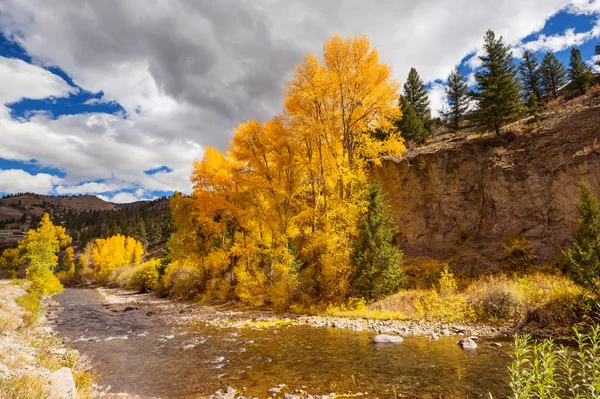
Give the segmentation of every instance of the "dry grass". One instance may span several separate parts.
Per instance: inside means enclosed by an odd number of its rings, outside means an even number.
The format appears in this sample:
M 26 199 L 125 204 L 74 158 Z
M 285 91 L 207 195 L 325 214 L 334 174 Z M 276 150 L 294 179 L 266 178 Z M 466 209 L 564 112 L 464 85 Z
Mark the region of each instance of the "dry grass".
M 391 320 L 423 320 L 449 322 L 482 322 L 533 321 L 545 325 L 568 326 L 582 318 L 587 311 L 588 296 L 584 290 L 562 275 L 538 273 L 521 277 L 503 275 L 479 278 L 467 284 L 455 280 L 453 275 L 447 271 L 442 276 L 435 287 L 405 290 L 368 305 L 363 301 L 354 299 L 344 306 L 330 306 L 323 312 L 331 316 Z M 460 290 L 461 285 L 466 287 Z
M 50 397 L 47 386 L 47 381 L 39 376 L 25 375 L 20 377 L 10 377 L 6 379 L 0 379 L 0 397 L 3 399 L 38 399 Z

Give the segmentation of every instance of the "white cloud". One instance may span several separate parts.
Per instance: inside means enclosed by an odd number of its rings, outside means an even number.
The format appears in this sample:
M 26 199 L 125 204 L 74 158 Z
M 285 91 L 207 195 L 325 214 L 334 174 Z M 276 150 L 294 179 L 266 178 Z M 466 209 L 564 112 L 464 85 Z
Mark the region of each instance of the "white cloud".
M 552 35 L 548 36 L 541 34 L 536 40 L 527 42 L 519 46 L 521 49 L 527 49 L 532 51 L 557 52 L 565 50 L 574 46 L 578 46 L 597 36 L 593 29 L 592 31 L 576 33 L 574 29 L 566 29 L 563 34 L 557 35 Z
M 600 0 L 571 0 L 571 1 L 567 9 L 570 13 L 578 15 L 585 15 L 600 14 Z
M 15 58 L 0 57 L 0 80 L 2 83 L 0 89 L 0 103 L 4 104 L 18 101 L 24 98 L 35 99 L 43 99 L 49 97 L 64 97 L 76 91 L 76 88 L 72 87 L 60 77 L 44 69 Z
M 127 116 L 95 113 L 62 116 L 56 119 L 44 114 L 34 114 L 27 120 L 14 120 L 3 104 L 27 96 L 38 98 L 67 95 L 73 89 L 59 77 L 35 65 L 0 69 L 3 86 L 0 90 L 0 157 L 16 160 L 37 159 L 41 164 L 60 168 L 68 174 L 57 191 L 102 190 L 117 182 L 149 192 L 155 190 L 191 190 L 189 176 L 193 159 L 201 157 L 206 146 L 225 148 L 237 123 L 253 118 L 264 120 L 281 111 L 284 85 L 308 50 L 320 54 L 323 41 L 335 34 L 369 36 L 384 62 L 392 65 L 395 77 L 404 82 L 410 67 L 415 67 L 426 82 L 444 78 L 464 56 L 480 48 L 486 29 L 492 29 L 512 45 L 542 28 L 548 18 L 571 3 L 566 0 L 533 0 L 517 4 L 512 0 L 483 1 L 473 0 L 378 1 L 336 0 L 321 2 L 261 0 L 249 2 L 233 0 L 191 2 L 174 0 L 149 2 L 142 0 L 85 2 L 70 0 L 51 2 L 44 0 L 0 0 L 0 28 L 6 36 L 18 42 L 39 64 L 58 66 L 85 90 L 104 93 L 101 102 L 115 101 L 125 109 Z M 437 112 L 443 101 L 443 86 L 434 83 L 431 95 L 433 113 Z M 4 82 L 23 70 L 27 77 L 3 96 Z M 173 171 L 147 175 L 142 171 L 166 165 Z M 596 4 L 574 1 L 584 13 Z M 116 200 L 139 198 L 144 194 L 125 194 Z M 469 61 L 474 68 L 478 62 L 476 57 Z M 94 186 L 85 181 L 105 181 Z
M 63 195 L 70 194 L 68 195 L 77 194 L 91 194 L 100 193 L 115 192 L 128 187 L 128 185 L 118 184 L 103 182 L 88 182 L 80 184 L 68 186 L 69 185 L 60 185 L 55 188 L 56 193 Z
M 105 201 L 115 203 L 128 203 L 145 200 L 149 200 L 156 199 L 153 197 L 146 197 L 140 196 L 136 193 L 123 192 L 112 195 L 114 196 L 96 195 L 100 198 Z
M 20 169 L 12 169 L 4 170 L 0 169 L 0 192 L 8 193 L 23 192 L 31 192 L 39 194 L 47 194 L 51 192 L 55 184 L 57 184 L 62 180 L 58 177 L 44 173 L 32 174 Z
M 430 106 L 432 113 L 432 117 L 437 117 L 446 105 L 447 101 L 446 89 L 447 85 L 435 82 L 431 84 L 429 92 Z

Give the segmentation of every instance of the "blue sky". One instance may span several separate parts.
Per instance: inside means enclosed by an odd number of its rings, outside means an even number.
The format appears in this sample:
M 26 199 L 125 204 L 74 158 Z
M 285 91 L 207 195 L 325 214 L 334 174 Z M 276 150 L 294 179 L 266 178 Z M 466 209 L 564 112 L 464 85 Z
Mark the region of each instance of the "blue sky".
M 333 34 L 366 34 L 379 50 L 381 58 L 392 66 L 397 79 L 402 82 L 412 65 L 428 83 L 434 113 L 444 105 L 444 79 L 455 64 L 470 77 L 477 67 L 477 53 L 486 29 L 491 28 L 513 45 L 517 63 L 524 47 L 536 51 L 539 57 L 549 50 L 567 65 L 571 46 L 580 47 L 584 59 L 591 62 L 595 46 L 600 39 L 600 0 L 533 0 L 526 2 L 499 0 L 489 3 L 472 0 L 452 0 L 441 4 L 431 1 L 365 2 L 353 0 L 323 4 L 302 1 L 272 2 L 261 0 L 250 3 L 231 0 L 212 2 L 159 1 L 152 4 L 140 0 L 100 2 L 63 1 L 51 4 L 42 0 L 0 0 L 0 194 L 29 191 L 45 194 L 92 194 L 116 202 L 128 202 L 170 194 L 175 190 L 190 192 L 189 176 L 193 160 L 202 157 L 204 147 L 215 146 L 223 151 L 237 124 L 252 118 L 264 120 L 281 111 L 282 87 L 308 51 L 319 52 L 323 41 Z

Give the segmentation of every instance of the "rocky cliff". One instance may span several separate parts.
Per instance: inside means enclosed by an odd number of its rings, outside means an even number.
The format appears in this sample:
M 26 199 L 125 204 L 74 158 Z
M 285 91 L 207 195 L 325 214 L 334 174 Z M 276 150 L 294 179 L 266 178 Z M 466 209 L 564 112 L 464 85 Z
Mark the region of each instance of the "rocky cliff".
M 542 115 L 537 122 L 537 127 L 531 132 L 518 125 L 502 135 L 463 135 L 452 140 L 433 144 L 410 151 L 400 159 L 387 159 L 380 168 L 374 170 L 374 176 L 383 186 L 398 230 L 397 242 L 408 256 L 425 256 L 448 260 L 458 265 L 479 267 L 492 266 L 497 263 L 502 252 L 502 244 L 506 237 L 521 233 L 532 241 L 539 262 L 547 262 L 571 244 L 571 232 L 577 221 L 578 186 L 582 183 L 589 185 L 595 193 L 600 194 L 600 99 L 590 97 L 573 105 L 567 106 L 557 112 Z

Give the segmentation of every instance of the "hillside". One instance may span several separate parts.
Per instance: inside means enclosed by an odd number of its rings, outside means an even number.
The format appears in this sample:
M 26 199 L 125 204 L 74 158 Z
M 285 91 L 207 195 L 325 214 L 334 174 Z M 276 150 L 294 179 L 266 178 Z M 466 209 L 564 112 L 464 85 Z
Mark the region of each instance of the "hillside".
M 49 213 L 54 222 L 62 224 L 73 238 L 75 247 L 84 245 L 91 239 L 97 237 L 106 237 L 112 234 L 120 233 L 130 235 L 144 242 L 150 250 L 154 250 L 164 242 L 168 236 L 169 223 L 168 200 L 164 198 L 153 201 L 143 201 L 125 205 L 107 202 L 95 196 L 88 195 L 74 196 L 48 196 L 29 193 L 0 198 L 0 251 L 6 248 L 15 246 L 17 242 L 28 229 L 37 225 L 43 213 Z
M 571 244 L 571 232 L 577 221 L 578 186 L 581 182 L 589 185 L 595 193 L 600 193 L 600 98 L 596 95 L 588 95 L 560 105 L 558 110 L 540 115 L 535 125 L 520 122 L 507 127 L 501 135 L 480 135 L 467 132 L 448 140 L 412 149 L 399 159 L 386 159 L 381 168 L 374 171 L 375 177 L 384 187 L 398 231 L 396 241 L 408 256 L 426 256 L 446 260 L 464 267 L 488 268 L 497 264 L 502 254 L 502 244 L 508 237 L 521 233 L 531 240 L 539 261 L 546 262 L 558 255 Z

